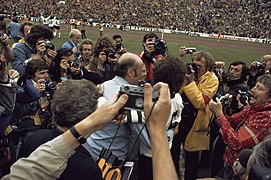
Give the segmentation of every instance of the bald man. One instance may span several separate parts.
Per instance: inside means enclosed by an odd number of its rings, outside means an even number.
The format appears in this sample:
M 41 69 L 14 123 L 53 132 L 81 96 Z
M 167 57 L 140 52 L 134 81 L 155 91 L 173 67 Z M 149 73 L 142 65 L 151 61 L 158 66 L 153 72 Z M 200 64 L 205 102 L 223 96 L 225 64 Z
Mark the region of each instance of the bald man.
M 91 154 L 94 159 L 97 159 L 102 149 L 103 148 L 110 149 L 114 155 L 118 157 L 119 160 L 124 160 L 127 156 L 129 147 L 129 143 L 131 139 L 131 135 L 135 133 L 138 134 L 140 130 L 144 124 L 136 123 L 130 124 L 126 123 L 119 125 L 112 122 L 101 130 L 96 132 L 88 138 L 85 147 Z M 117 65 L 116 76 L 111 80 L 106 81 L 102 84 L 103 90 L 103 95 L 105 99 L 110 99 L 118 94 L 121 84 L 127 84 L 138 85 L 138 80 L 144 80 L 146 76 L 146 72 L 144 66 L 144 64 L 140 57 L 135 54 L 130 53 L 126 53 L 120 57 Z M 140 137 L 142 141 L 146 144 L 146 146 L 150 147 L 150 140 L 147 132 L 143 132 Z M 117 130 L 117 134 L 111 146 L 110 145 L 115 135 Z

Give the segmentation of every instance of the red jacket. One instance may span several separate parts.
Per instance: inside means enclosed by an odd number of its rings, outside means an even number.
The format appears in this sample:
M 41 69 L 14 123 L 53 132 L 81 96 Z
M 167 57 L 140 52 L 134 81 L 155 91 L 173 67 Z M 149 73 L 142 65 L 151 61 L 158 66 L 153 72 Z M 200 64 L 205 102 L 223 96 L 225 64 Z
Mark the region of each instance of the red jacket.
M 271 131 L 271 103 L 267 103 L 262 105 L 256 106 L 247 107 L 242 111 L 231 116 L 227 116 L 223 115 L 217 118 L 216 121 L 220 128 L 220 132 L 224 141 L 227 146 L 224 156 L 224 158 L 227 164 L 230 165 L 238 158 L 238 153 L 243 149 L 247 148 L 251 148 L 255 145 L 262 141 Z
M 140 56 L 140 57 L 144 63 L 145 63 L 147 72 L 146 79 L 147 81 L 151 81 L 152 80 L 153 72 L 153 63 L 151 63 L 151 62 L 146 60 L 146 58 L 145 60 L 143 56 L 144 52 L 145 51 L 142 51 L 139 56 Z

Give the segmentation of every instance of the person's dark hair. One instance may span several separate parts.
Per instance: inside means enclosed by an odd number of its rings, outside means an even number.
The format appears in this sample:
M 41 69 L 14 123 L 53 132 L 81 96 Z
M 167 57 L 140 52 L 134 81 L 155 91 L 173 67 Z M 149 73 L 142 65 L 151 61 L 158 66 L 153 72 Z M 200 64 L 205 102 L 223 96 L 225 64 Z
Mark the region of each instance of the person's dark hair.
M 90 44 L 92 46 L 92 50 L 94 46 L 94 42 L 93 41 L 89 39 L 86 39 L 82 41 L 80 45 L 79 49 L 82 53 L 82 48 L 84 44 Z
M 18 23 L 18 21 L 17 17 L 13 17 L 12 20 L 14 22 Z
M 199 60 L 203 58 L 206 60 L 206 69 L 209 71 L 213 71 L 214 63 L 215 62 L 213 57 L 210 53 L 202 51 L 198 51 L 198 52 L 193 53 L 192 59 L 193 61 L 195 60 Z
M 141 42 L 147 42 L 145 41 L 149 38 L 152 38 L 159 39 L 159 38 L 155 33 L 151 32 L 149 33 L 148 33 L 143 37 L 143 41 Z
M 57 52 L 57 54 L 53 61 L 52 62 L 51 66 L 50 67 L 49 74 L 50 72 L 51 78 L 52 80 L 57 82 L 58 83 L 62 81 L 61 78 L 61 69 L 60 65 L 62 58 L 62 56 L 69 56 L 73 55 L 73 51 L 70 49 L 65 48 L 61 48 L 55 52 Z
M 25 40 L 26 42 L 32 46 L 32 47 L 36 45 L 38 39 L 40 38 L 44 38 L 50 40 L 53 38 L 53 32 L 48 28 L 42 25 L 38 24 L 37 25 L 33 25 L 30 30 L 29 34 L 26 35 Z
M 27 64 L 25 72 L 25 75 L 20 77 L 18 80 L 17 84 L 20 86 L 24 84 L 25 82 L 26 84 L 26 81 L 34 78 L 36 72 L 38 71 L 45 70 L 49 70 L 49 68 L 48 64 L 46 64 L 43 60 L 39 59 L 33 59 L 31 60 L 27 63 Z
M 228 72 L 229 72 L 230 67 L 233 66 L 242 65 L 242 70 L 240 79 L 244 81 L 248 80 L 247 79 L 248 72 L 248 68 L 245 62 L 241 61 L 236 61 L 234 62 L 229 65 Z
M 57 125 L 69 128 L 76 124 L 88 116 L 96 110 L 98 99 L 100 95 L 95 84 L 87 80 L 83 79 L 84 80 L 68 80 L 61 84 L 59 88 L 55 92 L 52 102 L 51 107 L 53 119 Z
M 183 61 L 176 57 L 171 55 L 169 55 L 163 60 L 159 62 L 155 63 L 155 66 L 153 74 L 153 78 L 152 83 L 155 84 L 159 82 L 163 82 L 168 84 L 171 93 L 171 97 L 174 97 L 174 94 L 178 92 L 182 86 L 186 71 L 186 67 Z
M 0 16 L 0 21 L 4 21 L 4 16 Z
M 257 79 L 257 82 L 261 83 L 266 87 L 268 88 L 268 98 L 270 98 L 271 96 L 271 74 L 265 74 L 261 76 L 260 75 Z
M 136 62 L 132 57 L 131 59 L 128 55 L 127 58 L 122 60 L 123 61 L 119 61 L 116 65 L 117 69 L 116 67 L 116 75 L 122 77 L 124 77 L 127 73 L 128 69 L 131 68 L 134 70 L 138 69 L 137 68 L 137 64 Z
M 29 79 L 33 79 L 36 72 L 39 71 L 44 70 L 48 70 L 49 68 L 48 64 L 46 64 L 43 60 L 39 59 L 32 59 L 34 60 L 30 60 L 27 64 L 26 69 L 26 78 Z
M 113 48 L 114 46 L 114 44 L 111 38 L 107 36 L 102 36 L 104 37 L 99 37 L 96 42 L 94 48 L 94 57 L 98 57 L 101 51 L 105 48 Z
M 119 34 L 115 34 L 114 36 L 113 34 L 113 40 L 117 40 L 115 39 L 120 38 L 122 43 L 122 38 Z
M 24 33 L 24 27 L 27 26 L 32 26 L 35 24 L 29 21 L 26 21 L 22 23 L 20 27 L 20 30 L 19 30 L 22 36 L 26 36 Z
M 259 179 L 259 176 L 258 178 L 254 178 L 259 175 L 260 175 L 260 173 L 255 171 L 257 168 L 261 169 L 261 168 L 271 168 L 271 137 L 269 134 L 263 141 L 255 146 L 253 152 L 250 157 L 247 164 L 246 174 L 250 176 L 249 177 L 248 179 Z M 270 173 L 270 169 L 269 170 Z

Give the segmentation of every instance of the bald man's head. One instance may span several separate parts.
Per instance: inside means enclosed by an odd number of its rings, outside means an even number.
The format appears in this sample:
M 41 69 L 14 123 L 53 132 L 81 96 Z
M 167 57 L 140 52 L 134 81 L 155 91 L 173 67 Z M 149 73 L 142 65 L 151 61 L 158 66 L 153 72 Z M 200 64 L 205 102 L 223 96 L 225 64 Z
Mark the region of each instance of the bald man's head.
M 134 70 L 138 69 L 137 68 L 137 65 L 141 63 L 143 63 L 141 59 L 138 55 L 131 53 L 126 53 L 122 55 L 119 59 L 117 65 L 116 75 L 121 76 L 119 77 L 124 77 L 127 73 L 128 69 L 130 68 Z
M 124 53 L 119 59 L 117 65 L 116 75 L 121 77 L 131 84 L 133 84 L 137 85 L 139 80 L 145 80 L 144 71 L 144 64 L 140 57 L 138 55 L 131 53 Z

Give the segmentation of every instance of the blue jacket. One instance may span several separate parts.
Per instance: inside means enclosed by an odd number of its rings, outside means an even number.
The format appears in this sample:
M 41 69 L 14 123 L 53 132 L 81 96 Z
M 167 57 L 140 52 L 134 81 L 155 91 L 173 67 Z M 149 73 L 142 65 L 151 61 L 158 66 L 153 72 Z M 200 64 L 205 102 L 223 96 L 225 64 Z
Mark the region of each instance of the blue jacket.
M 31 56 L 31 55 L 35 53 L 35 51 L 25 43 L 18 43 L 13 49 L 14 59 L 11 63 L 13 69 L 17 70 L 20 74 L 20 76 L 24 76 L 25 74 L 26 65 L 25 61 L 28 60 L 30 60 Z

